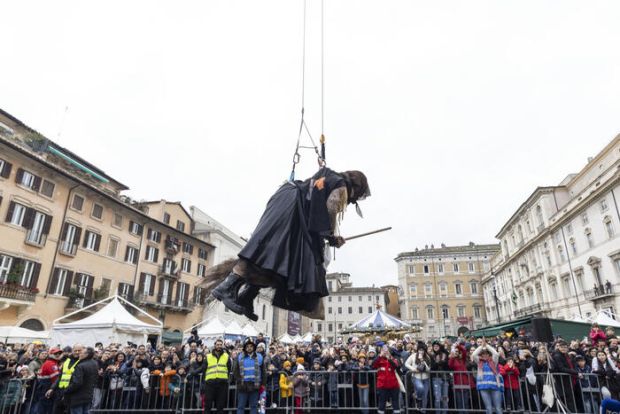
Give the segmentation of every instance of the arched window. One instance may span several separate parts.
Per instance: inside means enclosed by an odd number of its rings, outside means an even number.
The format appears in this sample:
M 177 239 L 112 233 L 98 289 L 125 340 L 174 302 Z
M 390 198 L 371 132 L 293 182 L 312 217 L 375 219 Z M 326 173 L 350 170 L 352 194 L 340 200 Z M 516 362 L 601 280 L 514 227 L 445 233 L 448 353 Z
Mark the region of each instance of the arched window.
M 44 331 L 44 326 L 41 321 L 40 321 L 36 319 L 28 319 L 21 324 L 20 327 L 28 329 L 35 331 Z
M 588 245 L 589 249 L 590 248 L 594 247 L 594 241 L 591 228 L 587 227 L 584 231 Z
M 426 309 L 427 313 L 427 319 L 432 320 L 434 320 L 434 310 L 433 306 L 429 305 Z
M 442 313 L 442 317 L 445 321 L 445 319 L 449 319 L 449 307 L 446 305 L 442 305 L 441 309 Z
M 448 285 L 447 283 L 442 281 L 442 282 L 439 283 L 440 297 L 447 297 L 448 295 L 448 288 L 447 290 Z

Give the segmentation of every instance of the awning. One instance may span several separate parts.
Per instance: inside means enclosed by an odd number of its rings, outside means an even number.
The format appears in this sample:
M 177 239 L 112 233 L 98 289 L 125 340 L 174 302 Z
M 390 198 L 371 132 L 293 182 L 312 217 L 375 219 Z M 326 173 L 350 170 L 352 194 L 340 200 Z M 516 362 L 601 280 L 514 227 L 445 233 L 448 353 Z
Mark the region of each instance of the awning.
M 177 332 L 166 330 L 164 330 L 162 336 L 162 342 L 167 345 L 177 343 L 182 343 L 183 336 L 183 332 Z
M 519 327 L 524 326 L 527 330 L 529 327 L 531 322 L 531 318 L 522 319 L 502 324 L 487 327 L 472 331 L 468 334 L 476 337 L 489 336 L 487 337 L 496 336 L 502 331 L 514 330 L 518 330 Z

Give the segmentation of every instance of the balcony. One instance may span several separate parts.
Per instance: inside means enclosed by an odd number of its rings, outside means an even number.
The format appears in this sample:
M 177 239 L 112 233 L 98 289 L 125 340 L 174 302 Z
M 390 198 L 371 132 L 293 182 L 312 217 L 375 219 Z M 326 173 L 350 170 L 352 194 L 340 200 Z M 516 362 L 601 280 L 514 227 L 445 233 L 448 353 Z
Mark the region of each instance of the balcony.
M 174 262 L 172 262 L 173 264 L 172 266 L 168 265 L 161 265 L 158 274 L 161 277 L 165 277 L 173 280 L 177 280 L 180 276 L 180 272 L 178 268 Z
M 611 286 L 606 287 L 600 286 L 602 287 L 596 287 L 592 289 L 586 290 L 584 292 L 584 298 L 587 300 L 597 301 L 607 299 L 615 296 L 613 292 L 613 287 Z
M 65 308 L 66 312 L 71 312 L 79 310 L 84 308 L 96 302 L 94 298 L 88 298 L 76 296 L 70 297 Z
M 135 297 L 138 304 L 156 309 L 172 312 L 176 312 L 187 313 L 192 312 L 195 306 L 195 300 L 174 299 L 170 296 L 161 295 L 153 296 L 149 296 L 142 294 L 136 294 Z
M 73 257 L 76 255 L 77 249 L 77 244 L 74 244 L 70 241 L 61 241 L 59 245 L 59 253 L 60 253 L 67 256 Z
M 531 315 L 542 312 L 542 304 L 538 303 L 521 309 L 517 309 L 514 313 L 515 317 L 521 317 Z
M 0 309 L 5 309 L 11 306 L 31 306 L 35 301 L 38 290 L 14 284 L 8 284 L 0 284 Z

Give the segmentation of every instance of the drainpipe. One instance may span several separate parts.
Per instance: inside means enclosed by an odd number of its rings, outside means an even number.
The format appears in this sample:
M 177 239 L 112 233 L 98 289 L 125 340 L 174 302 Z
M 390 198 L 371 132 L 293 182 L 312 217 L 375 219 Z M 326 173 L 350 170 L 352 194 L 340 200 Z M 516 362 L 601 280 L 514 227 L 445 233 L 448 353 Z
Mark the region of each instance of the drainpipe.
M 570 257 L 570 253 L 568 249 L 564 230 L 564 226 L 560 225 L 560 230 L 569 267 L 569 271 L 575 293 L 575 297 L 577 301 L 577 305 L 579 313 L 580 318 L 584 319 L 583 318 L 580 303 L 579 296 L 575 280 L 575 278 Z M 556 196 L 555 189 L 552 193 L 553 195 L 554 201 L 556 208 L 556 212 L 559 212 L 559 207 Z
M 56 244 L 56 248 L 54 254 L 46 289 L 45 291 L 44 298 L 47 298 L 53 276 L 57 258 L 60 240 L 62 236 L 62 233 L 67 214 L 68 209 L 70 200 L 72 194 L 75 189 L 81 186 L 81 184 L 77 184 L 70 188 L 67 196 L 67 200 L 65 206 L 61 225 Z

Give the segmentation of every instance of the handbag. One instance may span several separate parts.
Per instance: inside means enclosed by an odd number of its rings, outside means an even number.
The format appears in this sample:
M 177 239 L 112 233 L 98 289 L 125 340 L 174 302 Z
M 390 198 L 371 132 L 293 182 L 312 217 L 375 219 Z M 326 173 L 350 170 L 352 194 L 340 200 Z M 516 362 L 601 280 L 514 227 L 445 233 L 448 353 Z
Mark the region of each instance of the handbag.
M 122 377 L 118 376 L 112 376 L 110 380 L 109 389 L 112 390 L 117 390 L 123 388 L 124 382 Z
M 398 382 L 400 391 L 404 393 L 406 393 L 406 389 L 403 383 L 401 377 L 400 379 L 400 375 L 396 374 L 395 373 Z
M 528 382 L 531 386 L 535 386 L 536 384 L 536 377 L 534 371 L 533 366 L 529 366 L 531 367 L 527 368 L 525 376 Z

